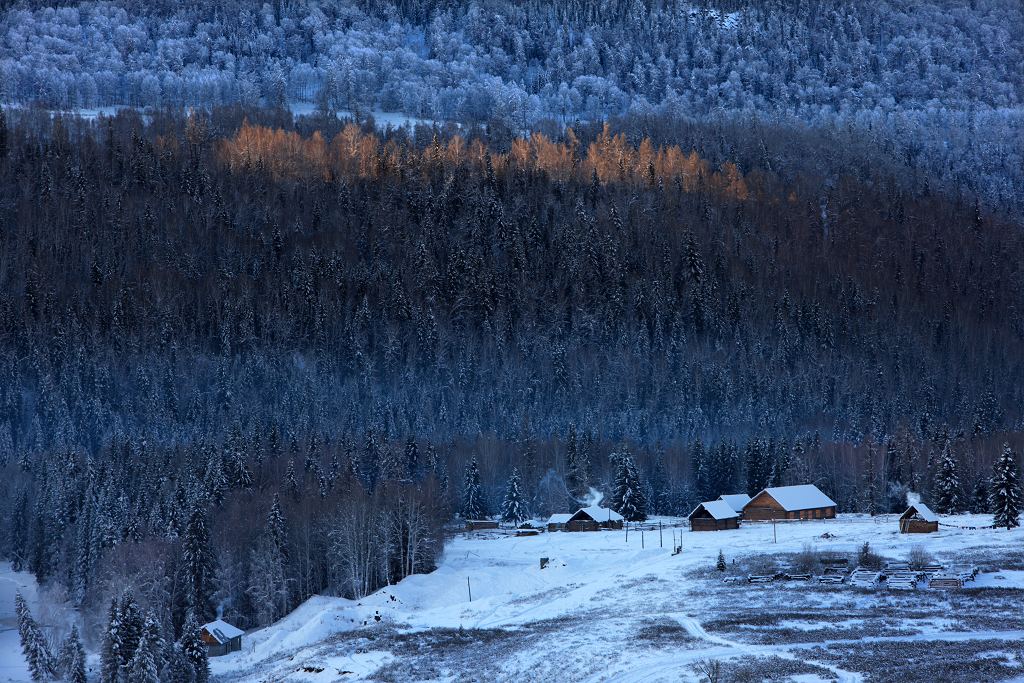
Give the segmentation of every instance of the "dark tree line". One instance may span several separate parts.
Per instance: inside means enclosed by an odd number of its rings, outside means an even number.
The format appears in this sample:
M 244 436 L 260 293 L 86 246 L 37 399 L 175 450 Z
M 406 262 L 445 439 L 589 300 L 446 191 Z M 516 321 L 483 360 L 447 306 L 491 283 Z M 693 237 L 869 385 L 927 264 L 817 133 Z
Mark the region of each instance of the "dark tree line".
M 679 134 L 701 142 L 692 156 L 585 127 L 561 140 L 523 142 L 442 134 L 378 139 L 367 131 L 326 129 L 321 137 L 242 125 L 239 111 L 185 118 L 156 113 L 148 124 L 133 113 L 89 123 L 25 114 L 5 121 L 0 138 L 0 436 L 2 552 L 46 582 L 61 582 L 102 634 L 125 584 L 170 653 L 186 622 L 222 614 L 242 626 L 269 623 L 317 591 L 357 596 L 434 565 L 450 513 L 522 515 L 561 511 L 596 489 L 628 516 L 683 513 L 700 500 L 768 485 L 813 481 L 849 510 L 897 509 L 911 490 L 960 510 L 989 506 L 991 463 L 1006 441 L 1019 445 L 1021 390 L 1021 232 L 979 210 L 975 202 L 904 179 L 878 158 L 850 173 L 820 173 L 822 160 L 783 155 L 738 132 L 726 142 L 691 125 Z M 281 116 L 249 111 L 253 122 Z

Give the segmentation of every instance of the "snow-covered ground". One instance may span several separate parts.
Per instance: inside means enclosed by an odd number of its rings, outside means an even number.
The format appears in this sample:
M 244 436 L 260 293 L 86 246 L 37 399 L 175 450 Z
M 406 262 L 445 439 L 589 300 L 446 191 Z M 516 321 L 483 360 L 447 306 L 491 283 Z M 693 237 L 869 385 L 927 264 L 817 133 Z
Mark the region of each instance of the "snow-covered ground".
M 909 641 L 942 643 L 938 648 L 923 647 L 924 657 L 910 673 L 937 676 L 946 663 L 971 667 L 947 680 L 1006 680 L 1024 673 L 1024 531 L 948 529 L 929 535 L 898 535 L 895 518 L 841 515 L 839 519 L 779 524 L 746 523 L 739 530 L 697 533 L 665 527 L 660 541 L 658 531 L 608 531 L 593 533 L 547 533 L 534 537 L 515 537 L 490 531 L 459 535 L 448 544 L 438 570 L 410 578 L 359 601 L 317 596 L 274 625 L 247 635 L 241 652 L 213 660 L 212 669 L 218 681 L 467 680 L 568 681 L 699 681 L 693 665 L 703 660 L 719 660 L 745 680 L 840 681 L 881 680 L 876 669 Z M 864 542 L 889 559 L 903 561 L 914 546 L 922 546 L 944 565 L 977 564 L 982 570 L 972 590 L 946 592 L 922 589 L 910 592 L 870 591 L 792 582 L 762 586 L 722 581 L 773 564 L 784 571 L 808 547 L 826 554 L 852 557 Z M 967 527 L 986 524 L 989 518 L 962 516 L 942 520 Z M 730 565 L 723 574 L 713 568 L 720 549 Z M 672 555 L 673 536 L 682 538 L 682 554 Z M 540 558 L 551 559 L 541 570 Z
M 2 562 L 0 566 L 0 682 L 6 683 L 13 682 L 21 683 L 31 681 L 31 677 L 21 650 L 14 607 L 15 595 L 19 591 L 24 595 L 30 606 L 34 606 L 36 599 L 36 584 L 34 578 L 26 572 L 14 572 L 8 562 Z

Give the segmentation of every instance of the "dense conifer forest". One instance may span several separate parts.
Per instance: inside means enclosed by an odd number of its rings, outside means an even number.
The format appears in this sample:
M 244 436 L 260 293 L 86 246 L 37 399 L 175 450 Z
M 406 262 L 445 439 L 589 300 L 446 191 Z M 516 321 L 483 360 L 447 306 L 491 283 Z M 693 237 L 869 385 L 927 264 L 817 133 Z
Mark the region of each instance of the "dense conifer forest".
M 451 516 L 502 515 L 513 521 L 564 510 L 596 488 L 630 519 L 685 512 L 707 497 L 783 483 L 815 482 L 847 511 L 879 512 L 900 508 L 912 490 L 942 510 L 988 511 L 992 463 L 1021 441 L 1022 240 L 1020 227 L 970 193 L 944 191 L 871 145 L 850 143 L 844 132 L 633 117 L 523 137 L 499 125 L 386 131 L 322 116 L 294 120 L 287 111 L 233 108 L 183 114 L 168 111 L 84 120 L 19 109 L 0 118 L 0 528 L 0 552 L 83 609 L 90 649 L 110 645 L 110 623 L 126 623 L 178 648 L 161 650 L 161 666 L 189 671 L 191 621 L 223 615 L 242 627 L 267 624 L 316 592 L 356 597 L 435 565 Z M 105 650 L 105 677 L 136 665 Z

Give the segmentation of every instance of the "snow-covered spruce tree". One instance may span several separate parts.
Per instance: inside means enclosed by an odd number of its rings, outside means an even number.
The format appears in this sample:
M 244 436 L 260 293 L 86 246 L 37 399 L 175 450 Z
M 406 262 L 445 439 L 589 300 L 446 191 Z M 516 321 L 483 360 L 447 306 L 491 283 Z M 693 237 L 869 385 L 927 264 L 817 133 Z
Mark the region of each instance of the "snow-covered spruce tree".
M 189 518 L 182 543 L 183 567 L 188 606 L 200 618 L 208 618 L 214 614 L 212 599 L 214 591 L 215 558 L 204 511 L 198 504 L 193 510 Z
M 943 514 L 950 514 L 960 511 L 960 484 L 958 476 L 958 465 L 948 443 L 946 443 L 939 464 L 935 482 L 934 500 L 936 512 Z
M 464 479 L 464 486 L 462 515 L 465 520 L 480 519 L 486 516 L 487 510 L 481 485 L 479 467 L 475 457 L 467 467 Z
M 577 438 L 575 425 L 570 425 L 566 447 L 566 462 L 567 470 L 566 485 L 571 495 L 578 500 L 583 500 L 588 495 L 590 486 L 589 475 L 589 455 L 579 442 Z
M 154 650 L 154 645 L 147 634 L 143 634 L 127 668 L 127 680 L 133 683 L 160 683 L 159 671 Z
M 206 683 L 209 679 L 209 666 L 207 649 L 201 638 L 201 625 L 195 614 L 190 612 L 182 628 L 182 634 L 179 640 L 179 647 L 186 660 L 191 664 L 194 674 L 194 682 L 199 683 Z
M 627 452 L 621 452 L 615 459 L 617 470 L 611 507 L 628 521 L 642 521 L 647 519 L 647 504 L 639 474 L 632 456 Z
M 727 566 L 723 551 L 720 550 L 717 558 L 716 565 L 716 569 L 719 571 L 725 571 Z
M 1019 475 L 1019 470 L 1015 454 L 1008 444 L 1004 444 L 1003 452 L 996 462 L 992 479 L 992 488 L 990 500 L 990 506 L 992 510 L 994 526 L 1009 529 L 1020 526 L 1020 515 L 1022 504 L 1022 490 Z
M 101 683 L 114 683 L 118 680 L 123 647 L 120 620 L 120 607 L 116 599 L 112 599 L 108 613 L 107 629 L 104 635 L 101 653 L 101 668 L 100 679 Z
M 70 633 L 64 641 L 59 652 L 57 660 L 57 670 L 62 679 L 68 683 L 86 683 L 87 679 L 86 675 L 85 654 L 80 638 L 77 626 L 72 626 Z
M 28 664 L 33 681 L 47 681 L 52 679 L 55 674 L 55 667 L 45 639 L 24 598 L 20 592 L 15 596 L 15 608 L 22 651 Z
M 502 521 L 518 525 L 529 518 L 529 514 L 527 509 L 525 500 L 522 493 L 519 474 L 517 469 L 513 468 L 509 480 L 505 496 L 502 505 Z
M 162 683 L 194 683 L 195 677 L 194 669 L 191 663 L 185 655 L 181 647 L 180 643 L 174 643 L 167 651 L 166 659 L 161 669 L 161 679 Z

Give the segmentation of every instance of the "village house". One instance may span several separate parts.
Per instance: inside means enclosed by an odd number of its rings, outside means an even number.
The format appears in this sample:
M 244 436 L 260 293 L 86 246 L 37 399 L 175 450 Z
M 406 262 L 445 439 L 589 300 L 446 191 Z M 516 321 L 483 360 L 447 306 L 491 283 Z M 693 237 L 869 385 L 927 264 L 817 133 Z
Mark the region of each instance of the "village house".
M 573 515 L 570 513 L 560 513 L 554 514 L 547 520 L 547 529 L 549 532 L 560 531 L 564 530 L 566 524 Z
M 241 650 L 241 641 L 244 631 L 222 620 L 218 619 L 201 626 L 201 639 L 207 647 L 208 656 L 214 657 Z
M 903 513 L 899 519 L 899 525 L 900 533 L 930 533 L 938 531 L 939 519 L 938 515 L 932 511 L 923 503 L 919 502 L 912 505 Z
M 740 514 L 724 500 L 701 502 L 688 517 L 690 523 L 691 531 L 713 531 L 731 529 L 738 529 Z
M 742 515 L 744 520 L 795 520 L 828 519 L 834 518 L 836 514 L 836 503 L 812 484 L 766 488 L 753 497 L 743 508 Z
M 623 529 L 624 518 L 616 512 L 608 508 L 597 506 L 590 506 L 579 510 L 570 517 L 565 523 L 565 531 L 595 531 L 601 529 Z
M 738 494 L 725 494 L 720 496 L 719 500 L 726 502 L 731 508 L 742 516 L 743 508 L 750 502 L 751 498 L 749 495 L 742 493 Z

